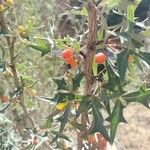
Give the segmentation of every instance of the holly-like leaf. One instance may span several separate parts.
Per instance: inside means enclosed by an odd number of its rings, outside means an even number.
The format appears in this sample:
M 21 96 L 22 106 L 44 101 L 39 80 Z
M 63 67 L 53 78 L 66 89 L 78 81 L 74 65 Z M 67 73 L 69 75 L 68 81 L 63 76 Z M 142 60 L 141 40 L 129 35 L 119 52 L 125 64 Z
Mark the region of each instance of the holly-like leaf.
M 107 88 L 112 91 L 118 91 L 118 89 L 121 89 L 120 85 L 120 81 L 118 71 L 117 73 L 116 66 L 115 65 L 110 62 L 112 61 L 107 61 L 106 64 L 106 68 L 108 76 L 108 81 L 106 85 Z
M 55 97 L 48 99 L 54 102 L 61 103 L 59 102 L 63 102 L 67 100 L 67 101 L 71 101 L 75 99 L 75 94 L 71 93 L 63 92 L 59 92 L 55 94 Z
M 145 84 L 144 84 L 139 88 L 140 89 L 131 93 L 124 94 L 122 97 L 124 98 L 122 99 L 125 99 L 127 103 L 133 102 L 137 102 L 142 104 L 146 106 L 147 107 L 149 107 L 148 102 L 149 100 L 150 102 L 150 89 L 145 88 Z
M 121 82 L 125 81 L 124 80 L 128 65 L 129 50 L 128 49 L 124 49 L 124 50 L 120 52 L 117 56 L 117 61 L 118 71 L 120 79 Z
M 144 45 L 133 38 L 131 38 L 131 42 L 132 46 L 133 46 L 138 49 L 139 49 Z
M 100 94 L 100 98 L 102 102 L 103 102 L 106 108 L 106 110 L 108 113 L 109 115 L 111 113 L 110 104 L 110 96 L 108 92 L 106 91 L 108 90 L 102 90 Z
M 91 108 L 90 103 L 90 101 L 87 101 L 87 98 L 85 101 L 81 101 L 79 107 L 76 112 L 76 116 L 75 119 L 77 119 L 80 115 L 82 113 L 86 111 L 89 111 L 87 110 Z
M 73 84 L 73 88 L 74 92 L 79 86 L 80 88 L 80 83 L 84 75 L 83 71 L 82 73 L 76 75 L 75 78 L 72 78 Z
M 47 39 L 38 38 L 34 40 L 36 41 L 35 42 L 31 42 L 28 46 L 30 46 L 30 47 L 39 51 L 42 53 L 42 57 L 43 56 L 49 52 L 51 51 L 51 46 Z
M 125 122 L 126 124 L 126 121 L 123 116 L 123 110 L 124 106 L 122 104 L 118 99 L 117 101 L 112 112 L 108 118 L 106 120 L 111 122 L 110 133 L 110 139 L 111 145 L 114 141 L 114 140 L 117 128 L 119 123 L 121 122 Z
M 72 141 L 68 138 L 68 137 L 63 134 L 60 134 L 56 131 L 52 131 L 52 134 L 56 135 L 55 136 L 59 135 L 59 138 L 62 138 L 70 142 Z
M 110 141 L 110 139 L 107 131 L 103 124 L 104 122 L 103 116 L 102 115 L 100 111 L 99 110 L 99 105 L 97 104 L 97 100 L 93 100 L 92 103 L 92 107 L 93 115 L 95 123 L 93 129 L 92 128 L 91 135 L 93 133 L 100 132 L 104 137 L 107 141 Z
M 53 79 L 53 80 L 57 85 L 58 86 L 57 90 L 64 90 L 68 91 L 69 89 L 68 85 L 67 84 L 64 79 L 65 78 L 60 78 L 62 79 Z
M 149 64 L 150 66 L 150 53 L 146 52 L 139 51 L 139 55 L 141 56 L 138 56 L 142 59 L 148 63 L 146 64 Z
M 65 138 L 67 137 L 62 134 L 65 128 L 66 124 L 68 121 L 69 114 L 71 109 L 70 110 L 70 105 L 68 105 L 64 113 L 61 117 L 58 118 L 58 122 L 59 120 L 61 124 L 60 127 L 59 132 L 58 133 L 52 141 L 51 143 L 52 143 L 58 139 L 59 138 L 63 138 L 68 140 L 68 138 Z

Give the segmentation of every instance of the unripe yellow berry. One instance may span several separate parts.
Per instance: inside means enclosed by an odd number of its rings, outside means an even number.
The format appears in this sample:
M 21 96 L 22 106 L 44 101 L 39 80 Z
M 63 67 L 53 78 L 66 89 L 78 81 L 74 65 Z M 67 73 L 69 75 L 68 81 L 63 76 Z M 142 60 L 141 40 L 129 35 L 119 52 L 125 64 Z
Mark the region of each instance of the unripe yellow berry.
M 68 104 L 68 102 L 61 102 L 56 105 L 56 109 L 63 111 L 66 107 Z
M 13 6 L 14 4 L 13 0 L 6 0 L 6 5 L 9 7 Z
M 28 37 L 28 32 L 27 32 L 25 27 L 23 26 L 19 26 L 17 30 L 18 33 L 21 37 L 26 38 Z
M 4 7 L 1 3 L 0 6 L 0 13 L 4 11 Z

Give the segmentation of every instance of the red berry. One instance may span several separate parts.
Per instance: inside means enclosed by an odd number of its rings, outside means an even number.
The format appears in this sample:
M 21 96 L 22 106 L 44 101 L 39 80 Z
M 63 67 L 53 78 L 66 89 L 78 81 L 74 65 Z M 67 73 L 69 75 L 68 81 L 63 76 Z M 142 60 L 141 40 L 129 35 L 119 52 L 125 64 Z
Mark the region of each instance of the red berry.
M 66 59 L 73 57 L 73 50 L 71 49 L 67 49 L 63 51 L 62 54 L 63 58 Z
M 40 142 L 38 137 L 34 137 L 33 142 L 34 145 L 40 144 L 38 143 Z
M 100 53 L 96 54 L 96 63 L 99 64 L 104 64 L 106 60 L 106 55 L 103 53 Z

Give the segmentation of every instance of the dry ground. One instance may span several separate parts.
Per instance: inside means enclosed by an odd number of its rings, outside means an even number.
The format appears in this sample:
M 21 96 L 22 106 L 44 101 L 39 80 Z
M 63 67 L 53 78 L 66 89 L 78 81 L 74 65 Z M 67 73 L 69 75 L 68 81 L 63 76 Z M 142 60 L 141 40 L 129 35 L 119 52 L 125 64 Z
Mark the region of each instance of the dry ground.
M 135 103 L 131 103 L 124 111 L 124 115 L 128 123 L 129 124 L 120 124 L 119 129 L 118 127 L 117 137 L 118 145 L 117 143 L 118 150 L 150 150 L 150 110 L 144 106 L 140 104 Z

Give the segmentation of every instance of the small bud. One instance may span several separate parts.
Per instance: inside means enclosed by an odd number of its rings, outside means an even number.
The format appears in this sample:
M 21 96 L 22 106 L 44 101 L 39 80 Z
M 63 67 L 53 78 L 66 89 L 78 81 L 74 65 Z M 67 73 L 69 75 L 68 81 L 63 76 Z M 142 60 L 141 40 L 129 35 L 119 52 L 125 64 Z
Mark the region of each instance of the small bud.
M 13 0 L 6 0 L 6 4 L 8 7 L 12 7 L 14 4 Z
M 4 11 L 4 7 L 1 3 L 0 6 L 0 13 Z

